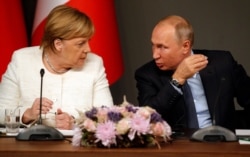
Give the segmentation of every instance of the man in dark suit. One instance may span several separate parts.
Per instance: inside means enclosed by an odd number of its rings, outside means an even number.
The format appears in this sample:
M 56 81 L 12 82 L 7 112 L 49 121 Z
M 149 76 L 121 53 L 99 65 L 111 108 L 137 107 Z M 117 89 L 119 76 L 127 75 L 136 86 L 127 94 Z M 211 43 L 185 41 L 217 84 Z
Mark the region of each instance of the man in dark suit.
M 138 91 L 138 97 L 139 105 L 143 106 L 147 105 L 152 107 L 157 110 L 173 129 L 184 128 L 204 128 L 210 126 L 215 123 L 223 127 L 233 130 L 236 128 L 237 120 L 235 109 L 234 98 L 237 98 L 238 104 L 244 108 L 248 113 L 250 108 L 250 79 L 241 65 L 236 62 L 230 52 L 226 51 L 194 50 L 192 48 L 194 40 L 194 33 L 191 24 L 185 19 L 179 16 L 172 15 L 164 18 L 157 23 L 153 30 L 151 38 L 153 55 L 153 60 L 138 68 L 135 73 L 136 84 Z M 186 87 L 191 90 L 191 95 L 187 95 Z M 188 102 L 187 98 L 191 98 L 191 102 Z M 193 104 L 193 111 L 190 109 Z

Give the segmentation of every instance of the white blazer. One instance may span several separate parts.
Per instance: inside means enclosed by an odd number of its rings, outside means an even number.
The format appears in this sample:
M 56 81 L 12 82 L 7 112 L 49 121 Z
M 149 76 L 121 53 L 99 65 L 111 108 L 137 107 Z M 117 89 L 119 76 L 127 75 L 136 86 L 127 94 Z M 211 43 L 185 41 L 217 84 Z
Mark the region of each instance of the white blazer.
M 54 113 L 59 108 L 77 118 L 78 114 L 77 110 L 84 111 L 91 109 L 93 106 L 97 107 L 105 105 L 106 106 L 113 106 L 113 101 L 109 87 L 108 80 L 107 80 L 102 58 L 94 53 L 88 53 L 88 54 L 82 69 L 78 70 L 71 70 L 61 75 L 50 73 L 45 67 L 42 60 L 42 50 L 37 46 L 20 49 L 14 52 L 11 61 L 8 66 L 7 70 L 3 76 L 0 85 L 0 123 L 4 123 L 4 108 L 11 107 L 21 106 L 21 116 L 27 108 L 31 107 L 35 98 L 40 98 L 40 88 L 41 80 L 40 71 L 42 68 L 46 71 L 43 77 L 43 89 L 42 96 L 54 101 L 53 108 L 50 112 Z

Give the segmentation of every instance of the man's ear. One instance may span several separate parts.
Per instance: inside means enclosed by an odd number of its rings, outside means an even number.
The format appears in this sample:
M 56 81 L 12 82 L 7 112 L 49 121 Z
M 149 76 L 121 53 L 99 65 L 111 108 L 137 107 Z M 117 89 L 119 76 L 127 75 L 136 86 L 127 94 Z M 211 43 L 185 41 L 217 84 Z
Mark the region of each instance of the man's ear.
M 191 42 L 188 40 L 186 40 L 182 43 L 184 44 L 182 45 L 185 53 L 189 53 L 191 48 Z
M 55 39 L 54 42 L 55 49 L 58 51 L 61 51 L 63 46 L 62 41 L 61 39 Z

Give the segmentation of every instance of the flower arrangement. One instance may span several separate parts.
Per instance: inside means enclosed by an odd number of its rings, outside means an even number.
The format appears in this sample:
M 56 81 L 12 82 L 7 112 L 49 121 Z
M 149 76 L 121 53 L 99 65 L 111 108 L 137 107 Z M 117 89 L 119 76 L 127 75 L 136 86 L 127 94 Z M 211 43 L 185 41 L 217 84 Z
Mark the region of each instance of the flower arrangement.
M 124 103 L 118 106 L 118 105 L 111 107 L 95 107 L 90 110 L 83 113 L 83 112 L 78 111 L 80 115 L 80 118 L 76 120 L 76 124 L 72 141 L 73 146 L 100 147 L 114 148 L 137 147 L 158 146 L 159 149 L 161 143 L 166 143 L 171 141 L 171 128 L 166 121 L 163 120 L 160 115 L 153 109 L 147 106 L 141 107 L 135 106 L 124 101 Z

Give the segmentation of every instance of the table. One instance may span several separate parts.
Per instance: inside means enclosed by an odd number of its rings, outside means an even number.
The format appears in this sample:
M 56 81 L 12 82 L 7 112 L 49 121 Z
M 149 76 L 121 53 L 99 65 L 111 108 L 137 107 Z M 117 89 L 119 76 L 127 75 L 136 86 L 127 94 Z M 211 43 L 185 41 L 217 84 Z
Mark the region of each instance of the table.
M 186 138 L 182 138 L 174 140 L 172 144 L 163 144 L 160 150 L 156 147 L 144 148 L 114 148 L 110 149 L 106 148 L 95 148 L 77 147 L 73 147 L 70 142 L 66 140 L 64 141 L 16 141 L 15 138 L 11 137 L 4 138 L 0 137 L 0 157 L 27 157 L 31 156 L 36 157 L 57 157 L 55 156 L 64 157 L 106 157 L 104 156 L 113 157 L 164 157 L 168 156 L 175 157 L 181 156 L 179 157 L 212 157 L 210 156 L 223 157 L 239 157 L 250 156 L 250 145 L 241 145 L 237 142 L 198 142 L 190 141 Z M 70 138 L 67 140 L 71 140 Z

